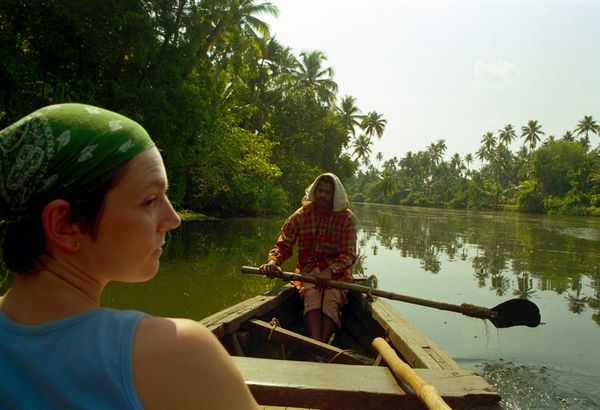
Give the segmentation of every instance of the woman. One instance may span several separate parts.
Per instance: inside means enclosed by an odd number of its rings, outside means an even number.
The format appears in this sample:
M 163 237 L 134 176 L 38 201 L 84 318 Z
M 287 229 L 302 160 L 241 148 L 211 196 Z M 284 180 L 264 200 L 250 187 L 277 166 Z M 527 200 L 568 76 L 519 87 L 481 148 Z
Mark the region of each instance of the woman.
M 144 129 L 132 120 L 110 111 L 79 104 L 61 104 L 40 109 L 0 132 L 0 217 L 3 234 L 2 256 L 7 267 L 16 274 L 12 285 L 0 301 L 0 408 L 210 408 L 235 409 L 256 408 L 256 403 L 234 364 L 216 338 L 203 326 L 192 320 L 152 317 L 138 311 L 121 311 L 100 307 L 101 292 L 110 281 L 137 282 L 149 280 L 156 274 L 166 232 L 179 226 L 180 220 L 167 198 L 167 179 L 161 155 Z

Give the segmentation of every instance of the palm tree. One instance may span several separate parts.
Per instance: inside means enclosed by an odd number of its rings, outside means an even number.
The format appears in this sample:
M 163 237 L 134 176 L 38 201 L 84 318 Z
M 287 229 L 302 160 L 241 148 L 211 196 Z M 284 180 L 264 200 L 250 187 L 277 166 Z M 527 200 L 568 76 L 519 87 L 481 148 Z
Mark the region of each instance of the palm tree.
M 469 171 L 470 166 L 473 162 L 474 161 L 473 156 L 471 153 L 467 153 L 469 154 L 466 154 L 464 160 L 466 164 L 467 168 L 467 171 Z
M 219 15 L 217 16 L 216 21 L 203 47 L 197 51 L 196 56 L 199 58 L 206 54 L 207 51 L 211 49 L 225 28 L 230 25 L 240 27 L 250 33 L 252 37 L 257 37 L 258 33 L 264 36 L 269 36 L 269 25 L 255 16 L 257 15 L 266 14 L 277 17 L 279 13 L 279 9 L 273 4 L 269 2 L 259 3 L 257 5 L 255 0 L 229 0 L 224 4 L 220 5 Z
M 355 97 L 350 96 L 346 96 L 341 99 L 339 107 L 337 107 L 337 111 L 340 116 L 341 121 L 346 130 L 354 136 L 355 134 L 355 127 L 360 126 L 360 119 L 363 117 L 359 114 L 360 110 L 356 105 L 356 101 Z
M 513 140 L 517 138 L 515 130 L 512 124 L 508 124 L 503 128 L 504 129 L 498 130 L 499 140 L 500 143 L 505 145 L 508 146 Z
M 369 163 L 369 157 L 371 154 L 371 140 L 368 136 L 364 135 L 360 135 L 356 137 L 352 143 L 351 148 L 353 148 L 352 154 L 357 158 L 355 159 L 366 165 Z
M 529 144 L 530 150 L 533 150 L 537 144 L 540 140 L 540 135 L 545 135 L 545 133 L 541 131 L 541 125 L 535 120 L 529 120 L 527 126 L 522 126 L 521 129 L 522 132 L 521 137 L 524 138 L 524 144 Z
M 492 132 L 488 132 L 483 135 L 481 142 L 482 145 L 476 154 L 478 158 L 482 161 L 482 164 L 485 160 L 489 161 L 492 158 L 494 149 L 496 148 L 496 140 Z
M 272 68 L 274 77 L 278 77 L 279 81 L 285 82 L 289 82 L 293 80 L 293 73 L 297 72 L 300 63 L 294 55 L 292 49 L 289 47 L 282 47 L 277 54 L 276 64 Z
M 383 160 L 383 154 L 380 152 L 379 151 L 376 155 L 376 159 L 379 163 L 380 162 Z
M 459 154 L 455 153 L 451 158 L 450 161 L 450 165 L 453 170 L 457 171 L 458 174 L 460 174 L 464 167 L 462 160 Z
M 377 188 L 380 189 L 384 197 L 388 198 L 392 196 L 396 191 L 396 177 L 392 170 L 388 168 L 384 168 L 384 169 L 381 175 L 381 179 L 377 185 Z
M 321 101 L 329 105 L 334 103 L 338 87 L 336 82 L 333 80 L 334 70 L 332 67 L 324 67 L 323 63 L 328 59 L 323 52 L 316 50 L 314 51 L 305 51 L 300 54 L 300 58 L 298 69 L 295 76 L 299 86 L 304 87 L 312 88 Z
M 561 138 L 564 141 L 570 142 L 574 142 L 575 138 L 572 131 L 567 130 L 563 135 Z
M 387 121 L 382 115 L 374 111 L 371 111 L 366 115 L 362 117 L 361 128 L 365 131 L 367 135 L 372 136 L 375 134 L 379 139 L 382 137 Z
M 447 147 L 446 143 L 444 139 L 438 139 L 438 140 L 435 144 L 437 150 L 443 155 L 447 148 Z
M 260 95 L 264 93 L 265 85 L 269 78 L 270 77 L 275 77 L 279 70 L 279 62 L 286 52 L 285 48 L 274 37 L 266 36 L 258 36 L 252 41 L 252 45 L 257 52 L 258 62 L 258 72 L 259 76 L 251 90 L 250 101 L 255 104 Z
M 446 149 L 446 145 L 445 140 L 439 139 L 436 143 L 432 143 L 428 146 L 427 151 L 433 164 L 437 166 L 443 158 L 443 154 Z
M 483 145 L 477 150 L 476 155 L 479 160 L 480 160 L 482 165 L 488 159 L 488 155 L 486 151 L 484 146 Z
M 577 135 L 584 134 L 584 136 L 582 139 L 582 144 L 588 148 L 590 144 L 589 138 L 589 134 L 590 130 L 593 134 L 599 135 L 600 130 L 599 126 L 596 122 L 591 115 L 590 116 L 586 116 L 581 120 L 579 122 L 577 126 L 574 131 L 577 132 Z
M 252 40 L 252 45 L 258 54 L 259 72 L 262 72 L 266 66 L 267 67 L 274 70 L 284 50 L 284 48 L 281 43 L 277 41 L 275 37 L 271 37 L 269 34 L 265 36 L 258 36 Z
M 486 152 L 491 152 L 496 146 L 496 139 L 493 134 L 492 132 L 488 132 L 483 135 L 483 137 L 481 141 L 482 146 L 484 147 Z

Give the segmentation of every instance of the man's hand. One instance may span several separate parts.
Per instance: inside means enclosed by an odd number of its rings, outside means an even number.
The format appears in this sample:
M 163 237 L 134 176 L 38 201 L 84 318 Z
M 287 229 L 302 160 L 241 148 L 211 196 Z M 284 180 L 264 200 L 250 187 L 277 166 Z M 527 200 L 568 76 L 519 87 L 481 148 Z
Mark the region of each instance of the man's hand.
M 330 269 L 323 269 L 325 270 L 317 271 L 313 271 L 312 276 L 317 280 L 316 285 L 317 286 L 323 288 L 328 288 L 328 280 L 332 280 L 332 273 Z
M 259 269 L 260 273 L 271 279 L 272 279 L 281 275 L 282 271 L 280 267 L 278 266 L 274 260 L 269 260 L 267 263 L 262 265 Z

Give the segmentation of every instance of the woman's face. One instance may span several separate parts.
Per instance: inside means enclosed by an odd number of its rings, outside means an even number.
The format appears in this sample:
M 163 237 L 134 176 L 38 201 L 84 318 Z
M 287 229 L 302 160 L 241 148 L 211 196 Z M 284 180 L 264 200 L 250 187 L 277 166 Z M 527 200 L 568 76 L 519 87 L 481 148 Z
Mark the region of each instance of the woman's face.
M 125 173 L 116 186 L 107 193 L 95 239 L 90 238 L 85 248 L 89 250 L 90 264 L 89 269 L 96 272 L 102 280 L 116 280 L 126 282 L 140 282 L 152 278 L 158 270 L 160 257 L 164 243 L 166 232 L 179 226 L 180 219 L 167 198 L 167 178 L 161 155 L 156 148 L 151 148 L 134 157 L 129 163 Z

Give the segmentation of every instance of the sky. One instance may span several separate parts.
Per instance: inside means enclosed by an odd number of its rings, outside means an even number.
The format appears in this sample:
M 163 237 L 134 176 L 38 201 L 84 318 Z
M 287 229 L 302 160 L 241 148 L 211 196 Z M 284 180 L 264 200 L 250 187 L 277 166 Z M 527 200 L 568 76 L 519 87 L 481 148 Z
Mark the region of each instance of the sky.
M 600 0 L 270 0 L 280 9 L 278 18 L 262 17 L 270 25 L 272 34 L 285 46 L 291 47 L 296 55 L 303 51 L 321 50 L 327 57 L 326 65 L 334 68 L 339 97 L 354 96 L 363 114 L 373 111 L 380 113 L 388 122 L 381 141 L 374 137 L 373 155 L 382 152 L 384 159 L 405 157 L 405 153 L 425 150 L 429 144 L 444 138 L 447 146 L 446 159 L 456 153 L 462 157 L 479 149 L 483 135 L 489 131 L 495 134 L 507 124 L 512 124 L 520 137 L 520 128 L 530 120 L 537 120 L 545 134 L 559 138 L 568 130 L 573 130 L 585 115 L 591 115 L 600 124 Z M 515 152 L 522 144 L 522 137 L 509 147 Z M 596 146 L 600 139 L 592 135 L 592 146 Z

